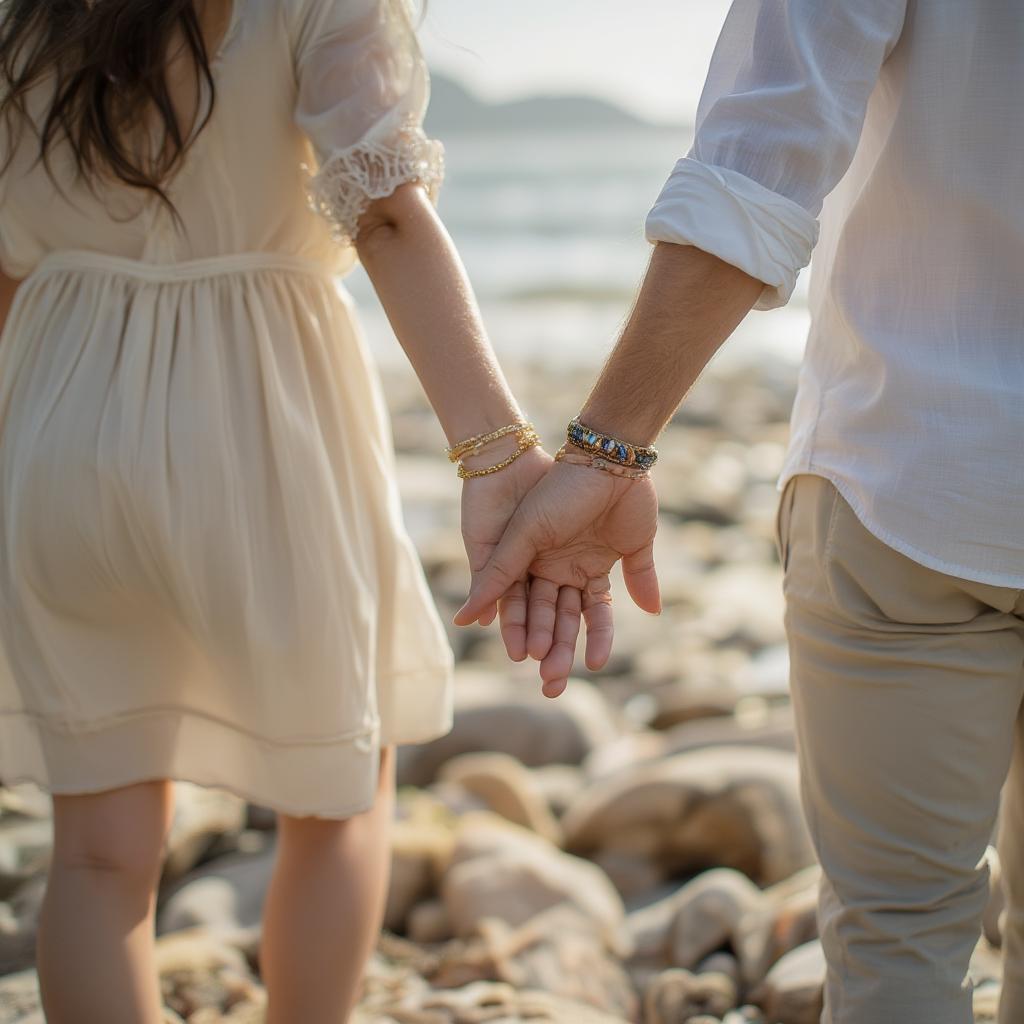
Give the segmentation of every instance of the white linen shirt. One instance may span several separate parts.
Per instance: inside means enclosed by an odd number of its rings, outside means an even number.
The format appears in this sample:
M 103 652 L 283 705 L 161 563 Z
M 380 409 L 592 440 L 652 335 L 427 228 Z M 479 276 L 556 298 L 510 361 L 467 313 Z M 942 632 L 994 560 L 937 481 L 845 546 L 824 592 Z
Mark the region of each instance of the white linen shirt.
M 1003 0 L 736 0 L 728 15 L 699 105 L 694 148 L 678 163 L 646 221 L 648 239 L 695 245 L 765 281 L 758 309 L 785 304 L 820 235 L 810 287 L 812 324 L 791 421 L 791 440 L 779 487 L 798 472 L 829 478 L 876 537 L 920 563 L 954 576 L 1014 589 L 1024 584 L 1024 6 Z

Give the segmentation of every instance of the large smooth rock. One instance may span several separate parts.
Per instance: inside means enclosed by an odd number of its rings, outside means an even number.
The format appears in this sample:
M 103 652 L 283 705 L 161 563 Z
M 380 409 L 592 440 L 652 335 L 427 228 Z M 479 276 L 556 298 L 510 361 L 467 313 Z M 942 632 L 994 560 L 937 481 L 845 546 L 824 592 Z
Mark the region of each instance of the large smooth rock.
M 545 910 L 563 903 L 572 906 L 589 919 L 611 947 L 622 949 L 624 910 L 620 896 L 603 872 L 592 863 L 562 852 L 538 836 L 491 817 L 470 815 L 462 821 L 452 859 L 441 886 L 442 899 L 457 935 L 468 936 L 477 932 L 482 921 L 492 917 L 512 926 L 520 925 Z
M 752 1002 L 760 1006 L 770 1021 L 780 1021 L 786 1024 L 819 1024 L 823 1006 L 823 989 L 826 971 L 825 958 L 820 942 L 814 941 L 801 946 L 787 954 L 773 966 L 760 986 L 752 994 Z
M 644 1024 L 677 1024 L 681 1022 L 691 1022 L 701 1016 L 709 1017 L 717 1021 L 723 1014 L 736 1006 L 737 992 L 735 982 L 726 975 L 718 974 L 696 975 L 683 969 L 671 969 L 661 973 L 649 984 L 644 994 Z
M 532 770 L 533 779 L 546 801 L 553 814 L 560 819 L 583 789 L 586 783 L 584 772 L 580 767 L 573 765 L 559 765 L 555 764 L 537 767 Z
M 800 805 L 796 756 L 781 751 L 739 747 L 723 747 L 684 753 L 658 762 L 639 765 L 616 778 L 600 780 L 586 789 L 562 821 L 568 850 L 587 856 L 609 849 L 650 856 L 669 875 L 686 875 L 717 866 L 732 867 L 765 885 L 788 877 L 814 860 Z
M 630 1024 L 629 1019 L 598 1010 L 581 1002 L 534 990 L 518 990 L 507 983 L 480 981 L 459 989 L 450 991 L 433 991 L 414 1001 L 383 1003 L 371 1008 L 360 1006 L 354 1013 L 352 1024 L 382 1024 L 393 1020 L 409 1024 L 465 1024 L 469 1022 L 529 1022 L 533 1024 Z
M 385 932 L 364 974 L 361 999 L 351 1024 L 383 1024 L 392 1020 L 410 1024 L 474 1024 L 528 1021 L 540 1024 L 624 1024 L 635 1021 L 635 999 L 615 958 L 605 951 L 590 921 L 568 906 L 560 906 L 514 929 L 492 918 L 475 937 L 450 941 L 440 949 L 429 950 Z M 629 1008 L 622 1014 L 609 1007 L 621 999 Z M 554 986 L 554 991 L 540 991 L 533 980 Z
M 9 902 L 0 904 L 0 975 L 16 972 L 33 965 L 35 961 L 35 947 L 39 916 L 46 889 L 46 877 L 40 874 L 23 885 L 10 897 Z
M 649 902 L 652 894 L 656 893 L 663 885 L 663 870 L 646 855 L 610 850 L 597 852 L 590 858 L 608 877 L 628 906 L 645 905 Z
M 53 835 L 51 819 L 8 812 L 0 818 L 0 899 L 7 899 L 29 880 L 46 872 L 51 858 Z
M 451 943 L 439 954 L 439 967 L 430 974 L 431 985 L 441 988 L 460 987 L 481 979 L 505 981 L 519 989 L 538 989 L 594 1006 L 598 1009 L 633 1019 L 637 1009 L 636 994 L 619 960 L 610 952 L 592 921 L 569 904 L 558 904 L 536 915 L 522 925 L 512 926 L 494 918 L 484 920 L 478 929 L 478 934 L 467 941 Z
M 675 966 L 694 969 L 701 959 L 730 942 L 741 919 L 759 905 L 760 891 L 742 874 L 726 869 L 715 869 L 701 875 L 687 886 L 687 898 L 683 900 L 673 920 L 669 941 L 670 960 Z
M 230 854 L 203 865 L 163 892 L 157 919 L 157 932 L 161 934 L 199 927 L 222 934 L 232 934 L 241 929 L 259 928 L 266 890 L 274 867 L 275 843 L 271 840 L 262 851 L 252 854 Z
M 453 937 L 453 928 L 447 911 L 442 901 L 438 899 L 429 899 L 415 905 L 410 911 L 406 924 L 406 933 L 412 942 L 429 944 L 447 941 Z
M 247 805 L 243 799 L 225 791 L 184 782 L 175 782 L 175 805 L 174 815 L 168 838 L 164 870 L 164 881 L 171 881 L 182 877 L 227 838 L 232 839 L 240 833 L 246 823 Z
M 618 733 L 616 718 L 597 689 L 585 681 L 573 679 L 565 693 L 555 701 L 541 696 L 538 688 L 527 688 L 491 674 L 462 672 L 457 679 L 453 728 L 447 735 L 424 745 L 399 748 L 398 779 L 400 785 L 426 786 L 435 779 L 442 765 L 460 754 L 491 751 L 511 755 L 527 766 L 554 764 L 579 764 L 591 751 L 607 742 Z
M 735 697 L 717 690 L 706 690 L 678 684 L 663 687 L 654 694 L 655 706 L 652 717 L 648 724 L 651 728 L 662 731 L 687 723 L 732 717 L 735 705 Z
M 760 904 L 740 921 L 733 934 L 732 944 L 741 964 L 743 981 L 748 986 L 753 986 L 762 980 L 773 964 L 790 951 L 813 940 L 818 937 L 817 916 L 818 890 L 821 873 L 820 866 L 812 865 L 793 876 L 765 890 Z
M 0 977 L 0 1024 L 21 1024 L 30 1020 L 38 1020 L 39 1024 L 43 1024 L 37 976 L 34 969 L 30 969 Z
M 999 948 L 1002 943 L 1002 919 L 1006 906 L 1006 900 L 1002 882 L 1002 869 L 998 853 L 994 847 L 989 846 L 986 851 L 985 860 L 990 871 L 989 882 L 989 897 L 983 917 L 983 931 L 986 938 L 994 947 Z
M 694 969 L 703 958 L 730 943 L 741 920 L 761 907 L 762 892 L 744 875 L 731 869 L 721 868 L 704 872 L 672 894 L 653 904 L 629 915 L 627 925 L 637 956 L 658 958 L 679 968 Z
M 452 852 L 454 839 L 450 830 L 440 825 L 414 819 L 406 821 L 397 821 L 393 824 L 391 836 L 392 862 L 384 924 L 385 929 L 404 932 L 409 915 L 417 903 L 435 896 L 438 883 Z
M 156 961 L 164 1000 L 167 1006 L 189 1022 L 202 1012 L 210 1019 L 212 1013 L 224 1014 L 238 1004 L 261 1004 L 264 992 L 250 971 L 244 955 L 203 929 L 195 929 L 161 937 L 156 945 Z
M 586 759 L 583 766 L 587 780 L 592 781 L 614 778 L 638 765 L 655 761 L 664 757 L 667 751 L 666 734 L 649 729 L 641 729 L 634 732 L 628 732 L 597 748 Z
M 501 753 L 470 753 L 459 756 L 444 764 L 440 777 L 443 782 L 458 785 L 484 802 L 488 809 L 514 823 L 533 831 L 557 845 L 561 839 L 561 829 L 547 803 L 542 789 L 528 769 L 517 758 Z
M 728 718 L 711 718 L 689 722 L 674 727 L 665 733 L 665 753 L 669 756 L 694 750 L 723 745 L 764 747 L 791 752 L 795 752 L 795 734 L 792 709 L 787 705 L 780 707 L 765 707 L 762 714 L 754 715 L 739 714 Z M 748 702 L 741 705 L 742 712 Z

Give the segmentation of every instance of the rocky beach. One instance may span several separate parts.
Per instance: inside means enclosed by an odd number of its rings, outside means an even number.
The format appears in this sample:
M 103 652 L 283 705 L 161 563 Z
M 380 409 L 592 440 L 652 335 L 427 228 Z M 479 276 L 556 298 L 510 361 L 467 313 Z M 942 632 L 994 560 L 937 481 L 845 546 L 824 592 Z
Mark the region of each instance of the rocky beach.
M 813 913 L 817 871 L 800 810 L 782 616 L 781 578 L 774 544 L 775 480 L 781 464 L 794 383 L 791 365 L 711 367 L 662 439 L 657 481 L 663 505 L 657 547 L 665 610 L 657 619 L 635 610 L 618 588 L 616 650 L 608 669 L 592 677 L 580 665 L 565 694 L 553 702 L 542 697 L 534 666 L 509 664 L 495 632 L 478 629 L 450 633 L 458 659 L 455 728 L 437 742 L 401 750 L 387 927 L 367 973 L 355 1024 L 475 1024 L 524 1021 L 576 1024 L 817 1024 L 821 1008 L 823 961 Z M 275 846 L 274 815 L 226 793 L 180 783 L 158 904 L 159 962 L 168 1022 L 256 1024 L 263 1019 L 264 991 L 259 980 L 259 916 Z M 459 490 L 435 423 L 414 380 L 404 371 L 385 371 L 408 522 L 443 617 L 449 621 L 468 584 L 457 520 Z M 51 842 L 49 799 L 30 786 L 0 788 L 0 1024 L 40 1024 L 32 946 Z M 516 366 L 512 380 L 551 448 L 581 399 L 593 367 Z M 999 870 L 992 852 L 992 897 L 973 967 L 977 1021 L 993 1021 L 999 986 Z

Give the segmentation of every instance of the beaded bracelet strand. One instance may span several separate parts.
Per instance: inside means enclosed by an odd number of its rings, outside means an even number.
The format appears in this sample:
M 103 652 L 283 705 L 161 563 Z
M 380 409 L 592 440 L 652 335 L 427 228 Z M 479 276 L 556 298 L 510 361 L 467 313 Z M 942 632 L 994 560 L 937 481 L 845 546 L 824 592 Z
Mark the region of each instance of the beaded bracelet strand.
M 540 444 L 541 440 L 532 424 L 527 422 L 517 422 L 497 429 L 488 433 L 475 436 L 460 442 L 446 449 L 449 460 L 454 463 L 458 462 L 458 477 L 464 480 L 493 474 L 509 466 L 528 450 Z M 516 435 L 517 447 L 510 455 L 493 465 L 476 469 L 467 469 L 462 462 L 465 458 L 478 454 L 495 441 L 510 435 Z
M 554 457 L 556 461 L 577 465 L 581 465 L 607 472 L 613 475 L 633 480 L 649 477 L 649 470 L 627 467 L 615 462 L 610 461 L 601 455 L 570 451 L 568 445 L 563 445 L 556 453 Z
M 575 418 L 567 427 L 566 437 L 569 443 L 579 448 L 624 467 L 635 467 L 645 471 L 651 469 L 658 459 L 657 449 L 650 446 L 637 446 L 591 429 Z

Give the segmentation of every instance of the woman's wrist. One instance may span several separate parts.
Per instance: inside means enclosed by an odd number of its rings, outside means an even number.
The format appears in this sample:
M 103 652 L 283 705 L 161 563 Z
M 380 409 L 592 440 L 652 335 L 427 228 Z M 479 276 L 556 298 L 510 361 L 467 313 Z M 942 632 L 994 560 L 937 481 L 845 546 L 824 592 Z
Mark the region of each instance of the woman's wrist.
M 527 422 L 527 418 L 513 399 L 510 397 L 506 400 L 488 402 L 481 408 L 461 408 L 455 416 L 442 418 L 442 426 L 450 446 L 455 446 L 466 439 L 485 435 L 511 424 Z
M 490 443 L 483 449 L 466 455 L 459 461 L 466 470 L 473 471 L 482 469 L 504 460 L 513 454 L 518 448 L 520 444 L 519 437 L 515 434 L 509 434 Z

